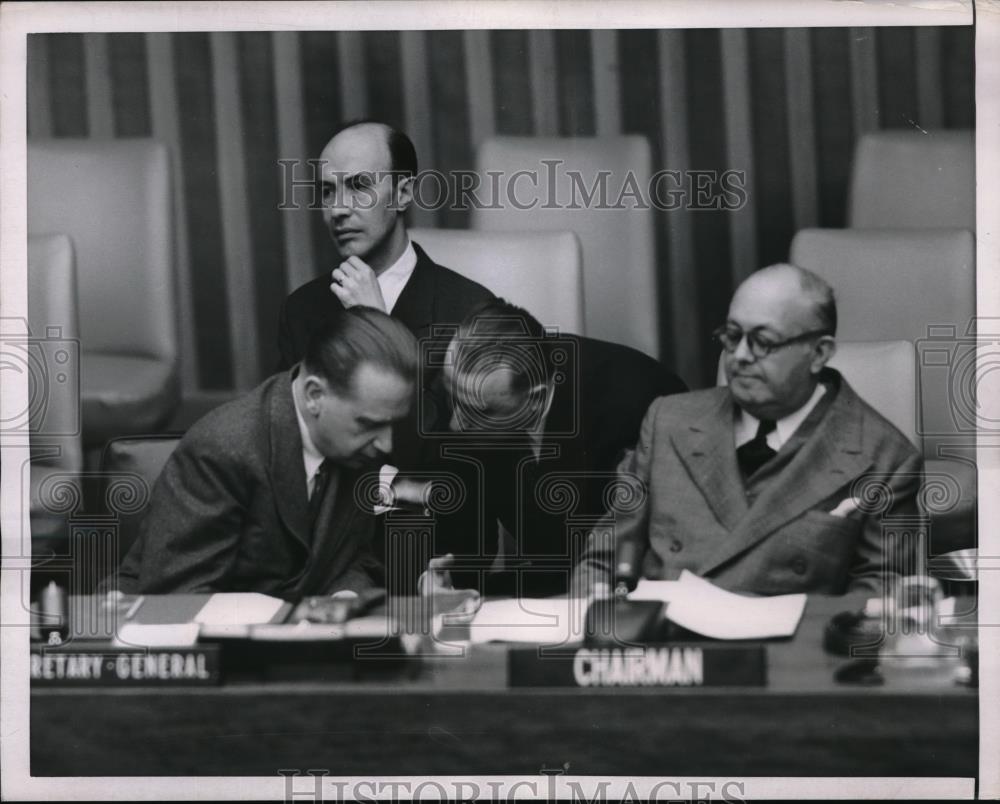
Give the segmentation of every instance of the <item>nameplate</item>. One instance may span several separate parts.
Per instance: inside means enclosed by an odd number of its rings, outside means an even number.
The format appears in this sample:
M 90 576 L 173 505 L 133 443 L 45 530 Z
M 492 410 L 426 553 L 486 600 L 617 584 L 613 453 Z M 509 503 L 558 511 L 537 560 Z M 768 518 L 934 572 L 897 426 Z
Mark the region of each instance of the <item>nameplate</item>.
M 173 649 L 165 648 L 140 649 L 103 647 L 99 649 L 81 649 L 55 647 L 43 644 L 32 644 L 30 651 L 30 681 L 33 686 L 206 686 L 220 684 L 219 648 L 211 645 Z
M 637 647 L 582 647 L 567 653 L 541 653 L 537 647 L 511 649 L 508 654 L 509 687 L 642 688 L 683 688 L 729 686 L 766 686 L 766 647 L 758 644 L 740 645 L 672 643 Z
M 374 676 L 394 675 L 410 672 L 407 654 L 398 635 L 387 634 L 383 618 L 380 633 L 362 636 L 352 631 L 353 623 L 340 625 L 280 626 L 255 627 L 248 638 L 226 638 L 216 640 L 222 651 L 223 673 L 227 681 L 287 681 L 291 680 L 320 681 L 328 680 L 351 681 Z

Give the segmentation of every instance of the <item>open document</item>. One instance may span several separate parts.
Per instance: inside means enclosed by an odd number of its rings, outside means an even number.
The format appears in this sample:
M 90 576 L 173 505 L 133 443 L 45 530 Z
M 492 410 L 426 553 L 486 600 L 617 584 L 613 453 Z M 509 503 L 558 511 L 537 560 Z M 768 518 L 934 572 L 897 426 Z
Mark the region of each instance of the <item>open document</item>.
M 469 626 L 470 642 L 477 643 L 495 641 L 557 645 L 582 640 L 586 610 L 589 600 L 576 598 L 514 598 L 483 602 Z
M 640 581 L 629 600 L 654 600 L 666 603 L 665 616 L 674 623 L 705 637 L 724 640 L 759 639 L 790 636 L 795 633 L 806 603 L 806 594 L 794 594 L 771 597 L 754 597 L 728 592 L 685 570 L 677 581 Z M 469 639 L 474 643 L 496 641 L 560 645 L 583 640 L 586 610 L 591 601 L 577 598 L 522 599 L 484 601 L 469 624 Z
M 667 619 L 691 631 L 710 638 L 721 639 L 759 639 L 790 636 L 794 634 L 803 613 L 807 597 L 804 593 L 765 597 L 746 596 L 726 591 L 709 582 L 685 570 L 677 581 L 655 581 L 643 579 L 629 596 L 629 600 L 655 600 L 667 603 L 666 612 Z
M 151 647 L 193 645 L 199 637 L 243 636 L 247 634 L 249 626 L 283 621 L 290 610 L 290 605 L 281 599 L 258 593 L 215 593 L 141 596 L 135 601 L 134 610 L 129 612 L 119 628 L 116 641 L 121 644 Z

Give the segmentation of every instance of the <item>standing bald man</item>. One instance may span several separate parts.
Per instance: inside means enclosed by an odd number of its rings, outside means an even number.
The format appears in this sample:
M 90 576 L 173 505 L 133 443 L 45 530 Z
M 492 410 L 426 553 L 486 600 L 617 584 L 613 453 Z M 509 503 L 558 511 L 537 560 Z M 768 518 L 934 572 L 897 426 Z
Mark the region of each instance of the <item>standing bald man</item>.
M 459 324 L 474 307 L 494 296 L 481 285 L 433 262 L 407 235 L 404 214 L 413 201 L 418 166 L 414 146 L 406 134 L 381 122 L 363 121 L 344 124 L 321 152 L 322 215 L 341 259 L 332 269 L 295 290 L 283 303 L 279 325 L 279 347 L 283 369 L 301 360 L 310 335 L 319 330 L 324 322 L 341 314 L 344 309 L 360 305 L 381 310 L 402 321 L 418 339 L 429 336 L 432 325 Z
M 838 594 L 854 589 L 877 592 L 899 568 L 898 558 L 916 545 L 888 542 L 881 528 L 883 517 L 915 513 L 922 468 L 922 458 L 902 433 L 860 398 L 844 378 L 826 365 L 835 352 L 836 308 L 832 289 L 818 276 L 792 265 L 775 265 L 754 273 L 735 291 L 726 323 L 714 333 L 722 348 L 728 386 L 659 398 L 651 406 L 642 425 L 637 450 L 618 468 L 649 491 L 642 504 L 616 514 L 593 532 L 577 581 L 582 587 L 609 583 L 616 545 L 626 538 L 647 547 L 641 573 L 648 578 L 673 579 L 686 569 L 733 591 L 770 595 L 795 592 Z M 887 511 L 869 511 L 859 493 L 866 480 L 876 483 L 890 504 Z
M 286 369 L 301 359 L 311 336 L 350 307 L 362 306 L 384 311 L 404 324 L 419 341 L 430 337 L 434 326 L 458 325 L 474 307 L 495 297 L 487 288 L 438 264 L 408 238 L 404 216 L 412 202 L 418 167 L 415 148 L 406 134 L 382 122 L 360 121 L 344 124 L 324 147 L 321 156 L 322 217 L 338 249 L 340 262 L 331 269 L 297 289 L 284 301 L 279 320 L 280 369 Z M 410 417 L 397 428 L 392 462 L 397 466 L 411 467 L 421 463 L 418 420 L 419 411 L 437 411 L 448 405 L 437 383 L 437 371 L 420 371 L 422 403 L 414 406 Z M 447 347 L 448 335 L 441 336 L 441 349 Z

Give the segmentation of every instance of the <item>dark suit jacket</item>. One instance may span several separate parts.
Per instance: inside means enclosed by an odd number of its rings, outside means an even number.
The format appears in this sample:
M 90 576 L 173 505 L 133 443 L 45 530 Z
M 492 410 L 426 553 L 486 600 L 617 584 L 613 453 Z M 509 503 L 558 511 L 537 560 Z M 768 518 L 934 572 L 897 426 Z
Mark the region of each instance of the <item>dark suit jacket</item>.
M 620 469 L 637 477 L 649 492 L 639 504 L 611 514 L 597 533 L 612 532 L 615 541 L 648 538 L 649 549 L 643 567 L 644 577 L 673 579 L 685 568 L 730 590 L 768 595 L 796 592 L 843 593 L 846 589 L 876 591 L 900 565 L 888 557 L 910 555 L 914 546 L 900 536 L 885 518 L 916 513 L 915 496 L 921 481 L 922 458 L 897 429 L 861 399 L 836 371 L 826 370 L 836 397 L 810 414 L 776 456 L 749 480 L 760 492 L 750 503 L 737 463 L 734 444 L 734 406 L 727 388 L 716 388 L 656 400 L 645 417 L 637 450 Z M 599 538 L 593 538 L 583 574 L 595 569 L 606 580 L 613 558 Z M 845 518 L 830 514 L 844 500 L 860 494 L 868 501 Z M 858 483 L 871 482 L 866 495 Z
M 617 466 L 625 453 L 636 445 L 643 416 L 654 398 L 688 390 L 682 380 L 649 356 L 622 345 L 576 336 L 563 336 L 559 339 L 570 346 L 546 421 L 538 460 L 523 434 L 488 439 L 470 433 L 440 438 L 433 454 L 445 453 L 457 459 L 439 463 L 439 468 L 459 475 L 467 487 L 468 501 L 457 514 L 437 518 L 435 553 L 451 552 L 481 566 L 491 562 L 497 551 L 497 519 L 513 538 L 513 554 L 504 558 L 509 571 L 486 577 L 479 572 L 453 573 L 456 587 L 475 587 L 496 594 L 521 592 L 532 597 L 566 592 L 576 559 L 581 558 L 586 531 L 578 535 L 574 546 L 574 522 L 595 521 L 607 510 L 609 497 L 614 491 Z M 473 463 L 456 460 L 466 455 Z
M 433 262 L 418 244 L 413 243 L 418 258 L 414 270 L 393 308 L 392 315 L 404 323 L 418 339 L 429 337 L 433 325 L 458 325 L 475 306 L 494 297 L 491 291 L 476 282 Z M 279 346 L 282 368 L 288 369 L 302 358 L 309 338 L 328 319 L 341 313 L 344 309 L 337 297 L 330 291 L 330 274 L 326 272 L 296 289 L 284 302 L 280 315 L 279 328 Z
M 494 298 L 493 293 L 478 283 L 432 261 L 418 244 L 413 243 L 417 262 L 392 311 L 392 316 L 404 323 L 419 341 L 423 340 L 421 355 L 439 353 L 438 364 L 451 334 L 434 331 L 442 327 L 456 327 L 477 305 Z M 328 272 L 297 288 L 285 301 L 280 314 L 279 331 L 280 369 L 288 369 L 303 357 L 309 338 L 329 319 L 342 313 L 345 308 L 330 290 L 330 277 Z M 435 366 L 424 366 L 421 371 L 422 386 L 419 390 L 420 397 L 408 417 L 395 428 L 392 460 L 396 465 L 410 467 L 418 463 L 420 446 L 417 434 L 420 428 L 434 421 L 448 407 L 437 380 L 440 370 Z
M 274 375 L 250 393 L 207 414 L 186 433 L 158 479 L 137 540 L 119 571 L 117 587 L 128 594 L 218 591 L 255 591 L 293 600 L 309 594 L 327 594 L 344 589 L 358 591 L 382 583 L 382 569 L 370 552 L 374 520 L 371 514 L 356 507 L 353 490 L 358 473 L 340 467 L 335 484 L 323 501 L 314 530 L 310 532 L 302 446 L 291 393 L 289 373 Z

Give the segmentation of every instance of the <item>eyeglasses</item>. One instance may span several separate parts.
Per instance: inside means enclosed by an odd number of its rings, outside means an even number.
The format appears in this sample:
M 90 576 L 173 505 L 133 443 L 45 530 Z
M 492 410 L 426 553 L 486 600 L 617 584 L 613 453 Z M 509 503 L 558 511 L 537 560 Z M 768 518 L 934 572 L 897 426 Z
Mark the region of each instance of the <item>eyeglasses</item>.
M 771 353 L 794 343 L 800 342 L 817 336 L 830 335 L 829 330 L 825 329 L 812 330 L 781 340 L 775 340 L 766 336 L 757 329 L 745 333 L 739 327 L 724 325 L 713 331 L 712 336 L 723 348 L 728 353 L 734 353 L 745 336 L 751 353 L 756 359 L 763 359 Z

